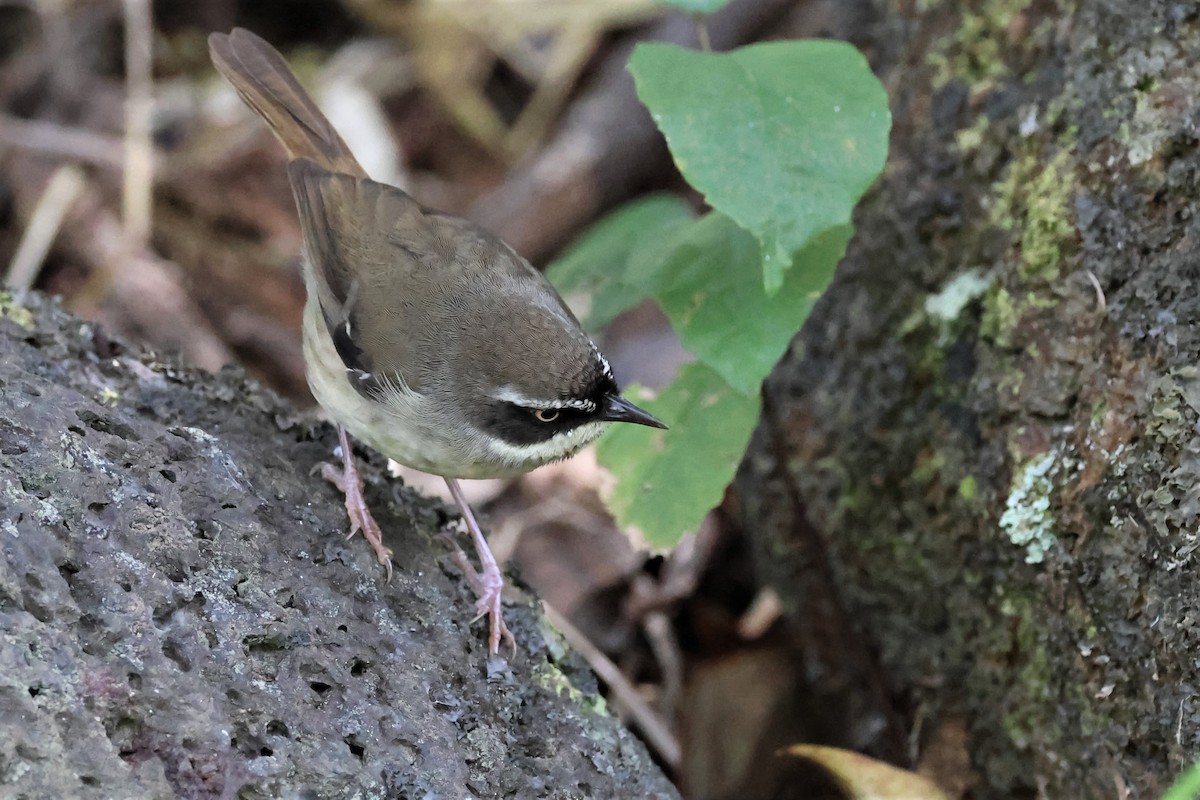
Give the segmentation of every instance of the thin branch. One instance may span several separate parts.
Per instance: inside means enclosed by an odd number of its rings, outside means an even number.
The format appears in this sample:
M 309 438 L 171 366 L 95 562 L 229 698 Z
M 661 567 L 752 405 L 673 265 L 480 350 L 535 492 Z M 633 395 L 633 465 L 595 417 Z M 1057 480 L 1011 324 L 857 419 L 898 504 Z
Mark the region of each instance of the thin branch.
M 1103 289 L 1096 275 L 1089 269 L 1084 271 L 1086 277 L 1089 281 L 1093 288 L 1096 296 L 1097 306 L 1097 310 L 1102 314 L 1106 312 L 1107 308 L 1107 303 Z
M 600 679 L 608 685 L 614 696 L 627 709 L 634 724 L 642 733 L 648 743 L 671 768 L 678 768 L 681 761 L 681 749 L 678 741 L 664 720 L 651 708 L 628 679 L 614 663 L 580 631 L 548 604 L 542 603 L 547 620 L 561 632 L 573 649 L 580 653 Z
M 17 291 L 27 290 L 33 286 L 51 246 L 57 236 L 66 215 L 85 187 L 85 179 L 81 169 L 74 164 L 60 166 L 48 182 L 33 211 L 5 276 L 4 284 L 7 289 Z
M 152 220 L 152 193 L 154 176 L 152 130 L 153 101 L 152 48 L 153 38 L 150 0 L 124 0 L 126 88 L 125 119 L 125 166 L 123 188 L 123 222 L 132 247 L 137 251 L 143 251 L 149 243 Z
M 697 13 L 694 18 L 697 39 L 699 47 L 702 51 L 711 53 L 713 49 L 711 39 L 708 28 L 708 15 Z
M 770 586 L 760 589 L 749 607 L 738 620 L 737 629 L 739 636 L 746 641 L 753 641 L 762 637 L 775 623 L 783 614 L 783 605 L 778 593 Z
M 670 709 L 677 709 L 684 684 L 684 657 L 670 619 L 663 611 L 656 610 L 648 613 L 642 623 L 642 628 L 663 676 L 663 694 L 661 706 Z
M 26 120 L 6 115 L 0 114 L 0 144 L 90 163 L 106 168 L 120 170 L 124 165 L 123 144 L 120 139 L 81 129 L 67 127 L 43 121 Z

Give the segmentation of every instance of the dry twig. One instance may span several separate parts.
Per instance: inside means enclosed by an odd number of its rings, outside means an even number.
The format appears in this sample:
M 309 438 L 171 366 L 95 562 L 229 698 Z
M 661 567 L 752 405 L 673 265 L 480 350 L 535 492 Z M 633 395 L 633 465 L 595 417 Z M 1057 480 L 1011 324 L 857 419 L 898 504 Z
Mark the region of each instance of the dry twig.
M 681 749 L 678 741 L 666 722 L 657 714 L 641 696 L 633 685 L 615 664 L 563 616 L 548 605 L 542 603 L 547 618 L 564 636 L 572 648 L 582 655 L 600 679 L 608 685 L 614 696 L 628 711 L 633 723 L 641 731 L 647 742 L 670 767 L 677 768 L 681 760 Z
M 124 0 L 126 85 L 125 122 L 125 165 L 123 187 L 123 222 L 132 249 L 137 253 L 148 246 L 152 226 L 153 157 L 152 126 L 153 104 L 152 52 L 153 34 L 149 0 Z
M 43 191 L 31 215 L 5 277 L 5 287 L 10 290 L 23 291 L 33 287 L 48 252 L 58 234 L 66 215 L 86 187 L 85 179 L 81 169 L 75 165 L 63 165 L 56 170 Z
M 69 159 L 88 162 L 109 169 L 121 170 L 124 164 L 123 143 L 118 139 L 91 131 L 66 127 L 45 121 L 27 120 L 0 114 L 0 143 Z

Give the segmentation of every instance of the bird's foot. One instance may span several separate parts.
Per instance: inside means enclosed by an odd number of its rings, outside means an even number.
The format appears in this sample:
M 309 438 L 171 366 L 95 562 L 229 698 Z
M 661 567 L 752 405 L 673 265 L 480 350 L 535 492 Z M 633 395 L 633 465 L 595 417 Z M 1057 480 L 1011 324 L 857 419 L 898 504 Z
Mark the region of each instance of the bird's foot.
M 472 623 L 486 616 L 489 622 L 489 652 L 493 654 L 498 653 L 501 640 L 515 655 L 516 645 L 515 640 L 504 620 L 501 603 L 504 580 L 501 571 L 493 561 L 489 568 L 486 564 L 482 573 L 476 570 L 464 552 L 456 545 L 451 558 L 463 573 L 477 595 L 475 607 L 477 613 Z
M 482 568 L 478 572 L 455 542 L 453 558 L 457 566 L 461 569 L 478 596 L 476 604 L 477 615 L 473 622 L 487 615 L 489 622 L 489 653 L 498 654 L 501 641 L 510 647 L 514 656 L 516 649 L 515 639 L 503 619 L 501 602 L 504 580 L 502 573 L 456 479 L 446 478 L 446 482 L 461 511 Z
M 379 563 L 384 567 L 389 582 L 393 573 L 391 549 L 383 544 L 381 530 L 371 514 L 365 500 L 362 480 L 355 466 L 346 433 L 339 426 L 339 438 L 343 462 L 343 467 L 340 471 L 332 465 L 327 463 L 321 465 L 322 477 L 334 484 L 344 493 L 345 505 L 350 523 L 349 539 L 360 531 L 372 548 Z

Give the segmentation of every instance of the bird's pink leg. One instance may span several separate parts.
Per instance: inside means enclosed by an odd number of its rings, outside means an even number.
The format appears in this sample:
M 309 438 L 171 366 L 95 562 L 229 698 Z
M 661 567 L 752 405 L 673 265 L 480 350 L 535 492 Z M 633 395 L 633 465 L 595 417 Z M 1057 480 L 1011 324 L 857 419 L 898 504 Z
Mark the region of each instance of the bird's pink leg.
M 460 548 L 455 550 L 454 559 L 478 595 L 476 621 L 486 615 L 489 619 L 489 651 L 493 654 L 498 653 L 501 639 L 515 650 L 515 641 L 502 616 L 501 597 L 504 581 L 501 571 L 477 523 L 457 480 L 449 477 L 444 479 L 452 495 L 459 506 L 471 537 L 482 568 L 477 572 Z
M 321 474 L 327 480 L 335 484 L 345 495 L 345 505 L 350 521 L 350 532 L 347 538 L 351 537 L 360 530 L 374 551 L 378 562 L 384 566 L 389 582 L 392 576 L 392 551 L 383 545 L 381 531 L 370 512 L 363 495 L 363 483 L 355 466 L 348 436 L 342 427 L 338 426 L 339 440 L 343 463 L 343 468 L 340 472 L 332 465 L 327 463 L 322 465 Z

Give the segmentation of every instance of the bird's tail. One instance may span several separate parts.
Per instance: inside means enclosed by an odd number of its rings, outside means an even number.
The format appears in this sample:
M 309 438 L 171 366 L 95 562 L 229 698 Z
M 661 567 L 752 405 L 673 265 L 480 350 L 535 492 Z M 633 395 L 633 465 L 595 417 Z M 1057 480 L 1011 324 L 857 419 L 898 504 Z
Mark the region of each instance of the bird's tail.
M 211 58 L 215 66 L 232 84 L 246 103 L 261 116 L 292 158 L 308 158 L 328 171 L 363 177 L 368 177 L 345 143 L 302 86 L 279 52 L 255 33 L 236 27 L 230 34 L 213 33 L 208 39 Z

